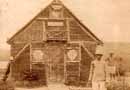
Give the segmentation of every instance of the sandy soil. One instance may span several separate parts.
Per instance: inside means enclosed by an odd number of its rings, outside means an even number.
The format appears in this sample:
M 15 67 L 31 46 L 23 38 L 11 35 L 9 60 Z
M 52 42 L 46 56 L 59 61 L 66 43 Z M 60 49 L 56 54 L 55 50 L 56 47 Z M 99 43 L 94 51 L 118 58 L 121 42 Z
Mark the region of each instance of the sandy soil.
M 48 85 L 48 87 L 43 87 L 30 89 L 24 88 L 16 88 L 16 90 L 68 90 L 70 89 L 66 86 L 61 84 L 51 84 L 53 85 Z
M 16 88 L 16 90 L 49 90 L 49 88 L 47 87 L 41 87 L 39 88 L 35 88 L 31 89 L 25 88 Z
M 72 87 L 68 87 L 64 85 L 60 85 L 54 84 L 55 85 L 50 85 L 47 87 L 35 88 L 31 89 L 21 88 L 16 88 L 16 90 L 93 90 L 90 88 L 82 88 Z

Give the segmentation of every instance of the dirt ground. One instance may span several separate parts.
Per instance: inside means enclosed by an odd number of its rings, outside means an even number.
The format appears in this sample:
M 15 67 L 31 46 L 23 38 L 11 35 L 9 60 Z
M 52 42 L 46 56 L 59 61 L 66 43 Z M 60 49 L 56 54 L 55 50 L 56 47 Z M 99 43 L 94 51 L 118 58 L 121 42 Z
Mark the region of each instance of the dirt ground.
M 39 88 L 35 88 L 31 89 L 25 88 L 16 88 L 16 90 L 50 90 L 46 87 L 43 87 Z
M 50 85 L 47 87 L 43 87 L 30 89 L 24 88 L 16 88 L 16 90 L 68 90 L 70 89 L 66 86 L 61 84 L 52 84 L 54 85 Z
M 16 90 L 93 90 L 90 88 L 84 88 L 80 89 L 82 88 L 69 87 L 65 86 L 66 85 L 62 85 L 58 84 L 60 85 L 56 84 L 52 84 L 54 85 L 50 85 L 47 87 L 35 88 L 31 89 L 21 88 L 16 88 Z

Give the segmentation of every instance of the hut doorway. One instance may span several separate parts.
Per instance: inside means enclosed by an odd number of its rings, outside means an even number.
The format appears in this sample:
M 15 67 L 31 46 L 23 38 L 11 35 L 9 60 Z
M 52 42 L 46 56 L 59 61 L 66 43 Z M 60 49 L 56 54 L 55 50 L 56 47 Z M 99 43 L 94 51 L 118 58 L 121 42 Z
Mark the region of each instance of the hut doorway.
M 47 83 L 63 83 L 64 81 L 64 48 L 62 43 L 62 45 L 58 44 L 52 44 L 54 45 L 50 44 L 52 45 L 47 45 L 44 50 L 45 55 L 46 59 L 45 58 L 46 62 L 45 60 L 46 65 Z

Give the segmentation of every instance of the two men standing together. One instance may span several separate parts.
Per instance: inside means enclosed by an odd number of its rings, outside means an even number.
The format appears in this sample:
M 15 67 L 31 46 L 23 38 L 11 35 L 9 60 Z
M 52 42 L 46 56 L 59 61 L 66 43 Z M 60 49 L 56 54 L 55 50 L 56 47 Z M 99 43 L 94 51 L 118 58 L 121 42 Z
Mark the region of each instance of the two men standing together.
M 89 77 L 89 82 L 92 82 L 92 89 L 95 90 L 107 90 L 106 85 L 110 79 L 108 79 L 108 77 L 112 78 L 110 77 L 114 74 L 110 74 L 110 73 L 108 68 L 110 63 L 112 63 L 109 61 L 113 61 L 113 56 L 111 53 L 110 56 L 107 58 L 109 59 L 107 63 L 104 59 L 103 61 L 102 58 L 103 54 L 98 52 L 97 54 L 96 52 L 95 58 L 96 59 L 91 62 L 90 74 Z M 112 66 L 111 68 L 113 68 Z M 113 71 L 112 69 L 111 71 Z

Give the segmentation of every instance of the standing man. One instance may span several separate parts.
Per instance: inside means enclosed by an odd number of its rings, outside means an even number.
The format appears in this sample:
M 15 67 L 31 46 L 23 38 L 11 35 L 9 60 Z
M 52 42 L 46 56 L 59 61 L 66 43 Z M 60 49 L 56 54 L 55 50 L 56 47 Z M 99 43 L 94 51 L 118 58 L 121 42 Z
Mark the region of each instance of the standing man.
M 8 78 L 11 79 L 11 64 L 13 63 L 14 59 L 15 58 L 11 57 L 10 58 L 6 71 L 5 74 L 3 78 L 3 81 L 6 81 Z
M 116 74 L 116 67 L 115 62 L 116 64 L 114 57 L 114 53 L 110 53 L 108 58 L 107 67 L 110 79 L 110 81 L 113 80 L 115 80 Z
M 92 60 L 90 72 L 89 81 L 92 82 L 92 89 L 95 90 L 107 90 L 105 85 L 106 81 L 106 65 L 104 61 L 102 60 L 101 59 L 103 55 L 104 54 L 98 53 L 95 55 L 95 59 L 93 62 Z

